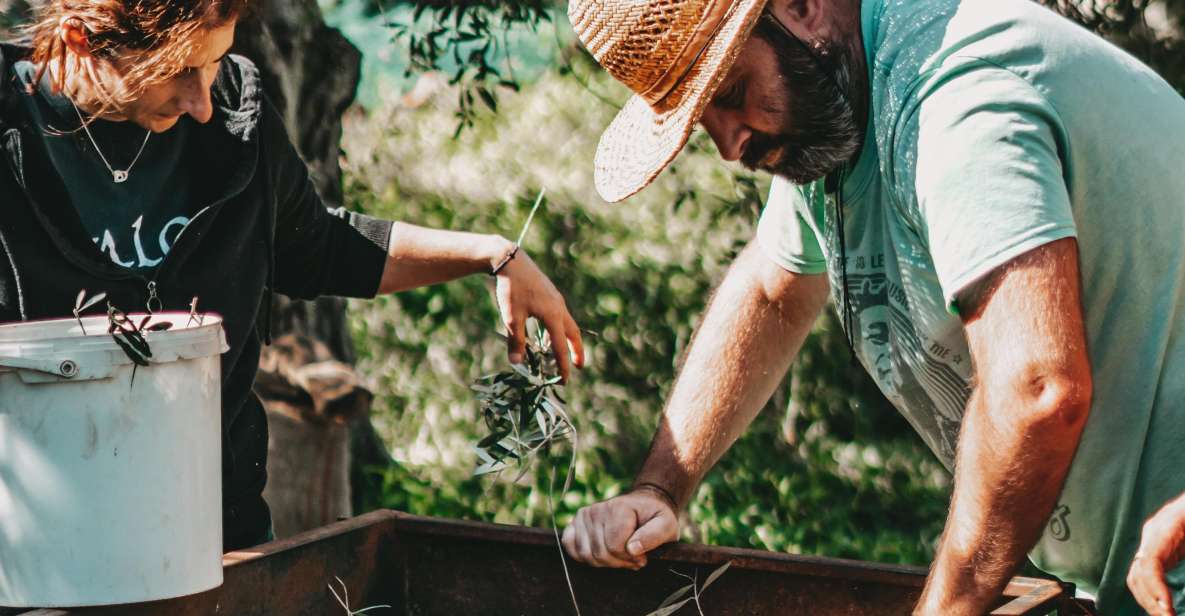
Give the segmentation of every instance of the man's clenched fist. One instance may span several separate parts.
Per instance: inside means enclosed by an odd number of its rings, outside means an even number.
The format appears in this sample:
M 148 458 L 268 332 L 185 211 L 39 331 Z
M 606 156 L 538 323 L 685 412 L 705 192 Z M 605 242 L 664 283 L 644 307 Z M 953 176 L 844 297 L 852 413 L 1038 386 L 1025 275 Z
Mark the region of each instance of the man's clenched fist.
M 678 519 L 674 503 L 661 491 L 642 486 L 629 493 L 580 509 L 571 525 L 564 530 L 562 543 L 572 558 L 593 566 L 638 569 L 646 565 L 648 552 L 659 546 L 678 539 Z

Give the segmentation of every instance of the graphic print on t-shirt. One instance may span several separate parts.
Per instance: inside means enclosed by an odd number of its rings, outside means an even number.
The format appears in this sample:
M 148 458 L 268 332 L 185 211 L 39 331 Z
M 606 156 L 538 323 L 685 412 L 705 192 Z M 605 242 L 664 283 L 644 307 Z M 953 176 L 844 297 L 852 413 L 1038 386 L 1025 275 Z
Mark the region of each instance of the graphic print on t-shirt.
M 957 369 L 969 361 L 964 351 L 952 349 L 936 340 L 923 340 L 910 319 L 908 294 L 886 271 L 884 253 L 866 254 L 857 251 L 848 255 L 849 267 L 847 277 L 848 298 L 852 311 L 852 338 L 861 360 L 883 393 L 915 427 L 942 461 L 949 465 L 953 464 L 963 412 L 970 395 L 970 385 Z M 834 267 L 833 286 L 835 306 L 843 306 L 839 267 Z
M 104 229 L 100 236 L 92 238 L 99 250 L 119 266 L 130 268 L 151 268 L 159 265 L 190 219 L 184 216 L 176 216 L 160 226 L 150 226 L 144 229 L 144 216 L 140 215 L 127 229 Z

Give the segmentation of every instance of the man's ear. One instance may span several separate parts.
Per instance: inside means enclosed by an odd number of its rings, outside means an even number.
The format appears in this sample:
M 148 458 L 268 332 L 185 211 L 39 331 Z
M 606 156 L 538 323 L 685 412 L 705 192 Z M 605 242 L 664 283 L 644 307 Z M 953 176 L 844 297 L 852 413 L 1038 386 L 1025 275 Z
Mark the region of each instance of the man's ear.
M 88 30 L 82 20 L 76 17 L 65 17 L 61 20 L 59 29 L 62 40 L 65 45 L 70 51 L 79 56 L 89 56 L 91 52 L 88 36 Z

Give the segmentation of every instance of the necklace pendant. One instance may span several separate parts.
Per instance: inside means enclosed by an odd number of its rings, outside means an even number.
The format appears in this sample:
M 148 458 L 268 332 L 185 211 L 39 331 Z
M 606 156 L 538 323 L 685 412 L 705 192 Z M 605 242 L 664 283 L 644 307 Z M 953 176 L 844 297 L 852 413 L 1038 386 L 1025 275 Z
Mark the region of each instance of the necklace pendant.
M 128 179 L 128 175 L 127 171 L 123 170 L 112 170 L 112 175 L 114 183 L 123 183 Z

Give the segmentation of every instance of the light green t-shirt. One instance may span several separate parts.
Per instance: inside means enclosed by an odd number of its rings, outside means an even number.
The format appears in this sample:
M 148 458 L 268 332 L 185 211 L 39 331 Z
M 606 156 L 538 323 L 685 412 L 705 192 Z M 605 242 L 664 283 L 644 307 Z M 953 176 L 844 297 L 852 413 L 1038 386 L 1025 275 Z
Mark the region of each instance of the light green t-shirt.
M 1032 559 L 1041 567 L 1098 595 L 1106 614 L 1137 613 L 1123 582 L 1144 520 L 1185 486 L 1185 101 L 1153 71 L 1110 44 L 1029 0 L 863 0 L 863 30 L 871 80 L 870 129 L 860 158 L 843 183 L 848 284 L 857 354 L 881 388 L 948 468 L 953 467 L 958 432 L 974 375 L 962 322 L 951 309 L 960 291 L 995 268 L 1049 241 L 1076 236 L 1080 254 L 1086 329 L 1094 383 L 1091 414 L 1059 502 Z M 837 227 L 833 199 L 820 182 L 801 187 L 776 179 L 758 230 L 758 242 L 772 259 L 792 272 L 828 273 L 837 307 L 841 301 Z M 1179 597 L 1185 576 L 1179 568 L 1173 575 Z

